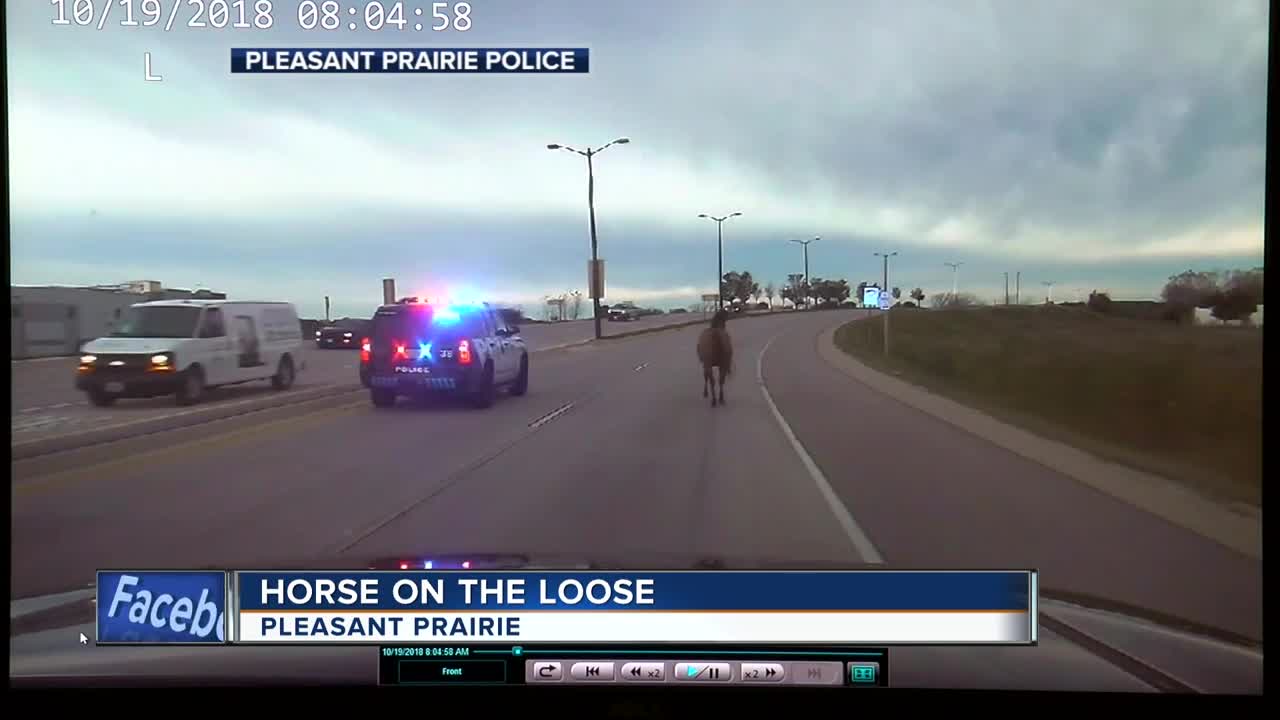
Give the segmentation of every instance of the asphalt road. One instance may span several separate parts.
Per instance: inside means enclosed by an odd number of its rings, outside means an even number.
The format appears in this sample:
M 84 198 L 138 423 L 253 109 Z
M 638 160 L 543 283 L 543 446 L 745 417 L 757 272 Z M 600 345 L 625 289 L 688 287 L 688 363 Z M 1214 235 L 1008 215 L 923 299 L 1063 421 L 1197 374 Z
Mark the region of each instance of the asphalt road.
M 48 436 L 161 417 L 178 412 L 173 397 L 122 400 L 110 408 L 91 407 L 82 393 L 73 387 L 77 358 L 49 358 L 11 362 L 11 441 L 19 442 Z M 358 352 L 353 349 L 316 349 L 313 342 L 304 344 L 303 355 L 307 368 L 299 374 L 295 389 L 301 391 L 328 385 L 358 382 Z M 520 328 L 530 349 L 538 350 L 589 340 L 595 332 L 590 319 L 550 324 L 531 323 Z M 215 390 L 206 400 L 206 404 L 255 400 L 270 401 L 275 394 L 265 381 Z M 650 316 L 628 322 L 603 322 L 601 331 L 605 336 L 688 321 L 699 316 L 685 313 Z
M 712 409 L 703 398 L 694 353 L 696 327 L 536 354 L 529 396 L 504 398 L 485 412 L 445 402 L 375 411 L 362 392 L 278 413 L 231 420 L 113 448 L 78 451 L 14 464 L 12 598 L 84 586 L 98 567 L 302 566 L 308 558 L 413 556 L 438 552 L 572 553 L 595 557 L 658 553 L 807 562 L 882 561 L 889 567 L 972 568 L 1036 567 L 1044 587 L 1086 593 L 1175 615 L 1260 639 L 1262 565 L 883 396 L 828 367 L 814 350 L 820 331 L 860 311 L 789 314 L 730 323 L 738 369 L 727 388 L 728 406 Z M 812 461 L 813 472 L 784 432 L 756 378 L 759 361 L 768 395 Z

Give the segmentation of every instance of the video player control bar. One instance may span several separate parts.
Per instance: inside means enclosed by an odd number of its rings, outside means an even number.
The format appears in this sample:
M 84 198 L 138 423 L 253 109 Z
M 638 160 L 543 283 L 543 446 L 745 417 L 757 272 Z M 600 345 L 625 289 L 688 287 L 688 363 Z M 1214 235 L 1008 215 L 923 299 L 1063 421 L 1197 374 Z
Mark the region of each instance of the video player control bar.
M 530 684 L 641 684 L 736 685 L 875 686 L 879 673 L 878 662 L 851 663 L 812 661 L 739 662 L 711 661 L 638 661 L 565 658 L 567 659 L 528 659 L 525 664 L 526 682 Z

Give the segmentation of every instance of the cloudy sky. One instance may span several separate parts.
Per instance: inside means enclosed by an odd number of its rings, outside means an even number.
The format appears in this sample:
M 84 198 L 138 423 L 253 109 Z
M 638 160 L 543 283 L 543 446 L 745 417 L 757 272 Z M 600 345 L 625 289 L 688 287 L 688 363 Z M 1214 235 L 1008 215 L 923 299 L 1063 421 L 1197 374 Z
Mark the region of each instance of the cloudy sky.
M 598 229 L 611 299 L 684 306 L 715 286 L 716 227 L 696 214 L 745 213 L 725 224 L 725 266 L 778 282 L 802 267 L 801 249 L 787 240 L 822 236 L 810 249 L 810 274 L 874 281 L 882 272 L 874 251 L 895 251 L 890 284 L 949 291 L 955 261 L 961 290 L 1003 295 L 1004 273 L 1021 271 L 1024 294 L 1041 294 L 1050 279 L 1060 300 L 1097 287 L 1125 297 L 1151 297 L 1174 272 L 1262 264 L 1268 7 L 1265 0 L 1052 1 L 1046 0 L 811 0 L 789 8 L 762 0 L 474 0 L 468 32 L 302 32 L 293 0 L 275 0 L 273 30 L 122 27 L 119 3 L 105 28 L 53 25 L 54 6 L 41 0 L 7 0 L 12 283 L 85 284 L 152 278 L 177 287 L 207 286 L 242 298 L 291 299 L 312 316 L 333 296 L 335 314 L 367 314 L 380 298 L 380 277 L 395 276 L 402 288 L 451 289 L 530 304 L 548 293 L 584 287 L 588 249 L 585 159 L 544 148 L 550 142 L 592 147 L 628 135 L 596 159 Z M 230 75 L 228 48 L 314 46 L 586 46 L 593 52 L 589 75 Z M 164 82 L 143 82 L 145 51 Z

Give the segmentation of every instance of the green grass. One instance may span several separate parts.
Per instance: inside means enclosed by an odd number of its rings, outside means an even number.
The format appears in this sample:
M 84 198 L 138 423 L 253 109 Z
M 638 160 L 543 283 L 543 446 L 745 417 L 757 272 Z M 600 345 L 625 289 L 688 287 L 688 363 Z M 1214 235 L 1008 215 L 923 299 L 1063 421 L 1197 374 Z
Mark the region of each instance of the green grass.
M 1261 446 L 1262 330 L 1253 328 L 1176 326 L 1152 321 L 1109 317 L 1081 308 L 1040 306 L 942 310 L 894 309 L 890 319 L 890 358 L 883 355 L 882 322 L 879 317 L 851 322 L 837 330 L 835 343 L 860 361 L 1049 438 L 1067 442 L 1102 457 L 1165 476 L 1218 498 L 1258 506 L 1261 498 Z

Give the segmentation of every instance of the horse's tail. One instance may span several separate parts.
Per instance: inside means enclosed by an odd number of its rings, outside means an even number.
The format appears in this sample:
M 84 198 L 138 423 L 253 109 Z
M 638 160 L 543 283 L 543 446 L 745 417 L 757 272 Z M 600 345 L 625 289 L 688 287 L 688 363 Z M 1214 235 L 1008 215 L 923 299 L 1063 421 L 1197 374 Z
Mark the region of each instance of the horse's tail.
M 723 373 L 726 378 L 732 374 L 733 370 L 733 351 L 731 339 L 727 332 L 723 329 L 716 333 L 715 338 L 717 346 L 717 358 L 720 362 L 720 366 Z

